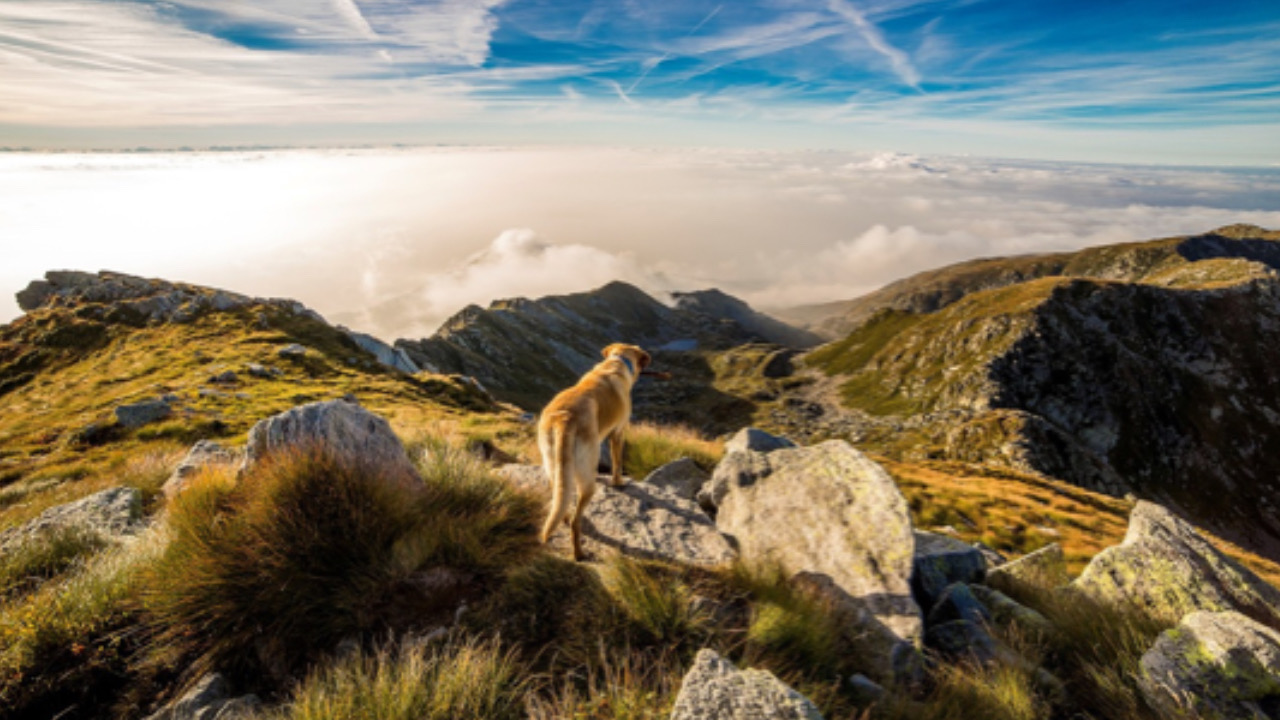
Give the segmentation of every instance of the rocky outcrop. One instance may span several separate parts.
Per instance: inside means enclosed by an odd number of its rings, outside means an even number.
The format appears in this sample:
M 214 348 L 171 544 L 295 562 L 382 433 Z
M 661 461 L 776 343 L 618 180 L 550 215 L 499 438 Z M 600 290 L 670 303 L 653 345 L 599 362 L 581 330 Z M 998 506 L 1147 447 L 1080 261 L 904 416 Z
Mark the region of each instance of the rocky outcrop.
M 117 538 L 137 532 L 141 527 L 142 495 L 139 490 L 129 487 L 118 487 L 99 492 L 69 503 L 50 508 L 34 519 L 20 526 L 0 532 L 0 552 L 5 552 L 18 545 L 44 535 L 64 530 L 77 530 L 106 539 Z
M 712 650 L 703 648 L 698 654 L 692 667 L 685 675 L 671 715 L 671 720 L 821 720 L 822 716 L 812 702 L 780 681 L 770 672 L 756 669 L 740 670 Z
M 205 675 L 183 696 L 156 712 L 148 716 L 145 720 L 247 720 L 256 716 L 262 705 L 256 695 L 232 696 L 227 681 L 218 672 Z
M 416 373 L 422 370 L 409 356 L 402 348 L 393 347 L 373 336 L 348 329 L 342 326 L 337 326 L 360 347 L 374 356 L 379 362 L 388 367 L 410 374 Z
M 925 609 L 931 608 L 941 597 L 946 589 L 954 583 L 971 583 L 981 581 L 986 573 L 986 560 L 978 549 L 954 538 L 924 531 L 915 531 L 912 579 L 912 590 L 918 604 Z
M 669 463 L 656 469 L 643 479 L 643 485 L 653 486 L 687 501 L 694 501 L 698 493 L 709 478 L 708 474 L 689 458 L 683 458 Z
M 1217 720 L 1259 720 L 1280 716 L 1280 633 L 1235 612 L 1195 612 L 1187 616 L 1177 627 L 1162 634 L 1141 660 L 1140 688 L 1149 705 L 1171 717 L 1180 716 L 1190 709 L 1202 718 Z
M 168 500 L 176 496 L 183 490 L 190 479 L 200 470 L 211 465 L 223 465 L 230 466 L 239 464 L 243 459 L 240 451 L 226 448 L 215 442 L 208 440 L 199 440 L 191 447 L 187 454 L 179 463 L 162 487 L 162 492 Z
M 809 348 L 821 343 L 823 338 L 815 333 L 795 327 L 777 319 L 756 311 L 744 302 L 715 289 L 700 291 L 671 293 L 677 309 L 712 317 L 731 320 L 768 342 L 793 348 Z
M 241 472 L 245 471 L 273 452 L 320 447 L 342 458 L 379 467 L 385 480 L 420 486 L 422 481 L 402 444 L 386 420 L 366 410 L 354 402 L 335 400 L 302 405 L 258 422 L 249 432 Z
M 711 520 L 693 501 L 667 489 L 647 483 L 630 483 L 618 488 L 599 483 L 583 517 L 584 548 L 598 557 L 604 553 L 617 552 L 633 557 L 659 560 L 703 567 L 716 567 L 728 564 L 737 557 L 737 553 Z M 539 466 L 511 464 L 498 469 L 499 474 L 514 484 L 543 497 L 549 497 L 549 483 Z
M 118 424 L 127 428 L 135 428 L 165 419 L 172 415 L 172 409 L 169 403 L 162 399 L 154 399 L 115 407 L 114 414 Z
M 1062 548 L 1058 543 L 1051 543 L 1044 547 L 991 569 L 987 575 L 987 584 L 993 587 L 1014 591 L 1021 589 L 1051 589 L 1064 585 L 1070 580 Z
M 777 562 L 790 571 L 827 575 L 849 600 L 867 613 L 866 621 L 881 624 L 906 643 L 916 642 L 921 634 L 921 615 L 910 589 L 914 542 L 906 501 L 886 471 L 844 441 L 828 441 L 812 447 L 777 450 L 769 454 L 738 452 L 726 456 L 725 463 L 743 457 L 750 461 L 749 471 L 730 479 L 715 516 L 718 529 L 734 538 L 744 559 L 750 562 Z M 888 663 L 899 649 L 889 646 L 878 648 L 879 660 Z
M 1154 616 L 1176 621 L 1195 611 L 1237 611 L 1274 627 L 1280 627 L 1280 592 L 1212 546 L 1187 523 L 1157 504 L 1141 501 L 1134 507 L 1124 542 L 1099 553 L 1071 585 L 1072 589 L 1103 603 L 1132 605 L 1145 610 Z
M 771 434 L 763 430 L 752 427 L 747 427 L 737 432 L 725 444 L 725 453 L 748 451 L 767 453 L 775 450 L 796 447 L 796 444 L 787 438 Z

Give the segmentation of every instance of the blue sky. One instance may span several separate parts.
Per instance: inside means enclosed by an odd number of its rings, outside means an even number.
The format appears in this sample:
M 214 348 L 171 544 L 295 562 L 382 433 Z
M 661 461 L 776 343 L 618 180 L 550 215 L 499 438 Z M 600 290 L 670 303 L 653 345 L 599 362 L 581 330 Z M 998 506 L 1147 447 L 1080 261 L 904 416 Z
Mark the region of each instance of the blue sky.
M 1206 2 L 1160 0 L 1050 1 L 774 0 L 770 2 L 478 0 L 298 0 L 133 2 L 118 0 L 0 0 L 0 145 L 55 147 L 359 144 L 406 143 L 697 145 L 812 147 L 1179 164 L 1280 165 L 1280 4 L 1273 0 Z

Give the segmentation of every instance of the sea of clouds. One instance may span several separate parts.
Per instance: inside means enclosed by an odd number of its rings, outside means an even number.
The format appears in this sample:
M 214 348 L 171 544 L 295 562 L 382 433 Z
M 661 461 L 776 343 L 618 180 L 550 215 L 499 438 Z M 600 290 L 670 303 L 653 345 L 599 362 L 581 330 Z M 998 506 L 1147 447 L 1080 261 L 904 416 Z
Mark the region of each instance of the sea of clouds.
M 216 286 L 254 295 L 295 297 L 335 321 L 389 339 L 426 336 L 466 304 L 586 290 L 620 278 L 655 293 L 717 287 L 764 309 L 852 298 L 908 274 L 968 258 L 1038 252 L 1194 233 L 1241 221 L 1280 229 L 1280 169 L 1219 169 L 1076 164 L 843 152 L 525 148 L 420 148 L 362 150 L 99 154 L 0 153 L 0 322 L 19 315 L 12 294 L 49 269 L 110 270 Z

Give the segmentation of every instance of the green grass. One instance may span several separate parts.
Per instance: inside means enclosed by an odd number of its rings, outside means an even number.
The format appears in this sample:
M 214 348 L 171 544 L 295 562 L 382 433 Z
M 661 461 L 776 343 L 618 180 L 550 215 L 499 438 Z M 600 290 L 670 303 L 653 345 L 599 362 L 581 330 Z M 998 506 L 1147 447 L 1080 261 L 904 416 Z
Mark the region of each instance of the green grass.
M 295 690 L 290 700 L 280 709 L 258 715 L 261 720 L 459 720 L 465 718 L 492 720 L 516 720 L 526 717 L 523 703 L 528 679 L 522 676 L 523 669 L 511 652 L 502 650 L 496 641 L 456 641 L 440 647 L 404 645 L 398 649 L 384 648 L 372 653 L 357 652 L 314 670 Z
M 106 542 L 99 534 L 76 526 L 55 529 L 41 534 L 0 555 L 0 600 L 31 591 L 44 582 L 83 564 L 84 560 L 105 546 Z
M 643 422 L 638 422 L 630 425 L 626 431 L 623 464 L 624 473 L 633 478 L 640 479 L 665 464 L 687 456 L 705 470 L 711 470 L 723 455 L 723 445 L 705 438 L 695 430 L 677 425 L 661 425 Z
M 253 469 L 233 489 L 181 495 L 168 514 L 174 539 L 149 577 L 143 596 L 158 646 L 190 659 L 193 675 L 214 668 L 255 685 L 268 678 L 277 683 L 304 674 L 310 662 L 349 638 L 361 639 L 422 628 L 438 621 L 509 566 L 527 559 L 535 549 L 534 529 L 542 511 L 535 501 L 451 455 L 423 460 L 425 490 L 383 481 L 380 467 L 312 449 L 277 455 Z

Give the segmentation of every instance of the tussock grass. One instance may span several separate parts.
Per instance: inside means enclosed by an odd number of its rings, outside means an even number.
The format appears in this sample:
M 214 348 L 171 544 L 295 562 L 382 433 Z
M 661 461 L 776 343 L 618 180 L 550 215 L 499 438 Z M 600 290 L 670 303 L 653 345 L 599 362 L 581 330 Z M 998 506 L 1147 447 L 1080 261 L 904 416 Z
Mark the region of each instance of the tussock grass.
M 534 695 L 530 697 L 528 717 L 535 720 L 560 720 L 566 718 L 577 720 L 664 720 L 669 717 L 681 684 L 686 666 L 669 653 L 653 658 L 643 653 L 624 649 L 607 649 L 602 646 L 599 650 L 598 660 L 585 667 L 577 682 L 562 683 L 548 695 Z
M 799 588 L 789 580 L 789 575 L 778 565 L 753 566 L 738 562 L 729 569 L 729 583 L 747 593 L 751 601 L 749 625 L 747 629 L 745 655 L 756 664 L 761 664 L 784 674 L 800 673 L 816 677 L 827 677 L 847 668 L 841 657 L 842 633 L 837 615 L 826 602 Z
M 1035 691 L 1031 670 L 1002 664 L 989 668 L 976 668 L 968 665 L 940 666 L 934 677 L 935 685 L 922 702 L 900 699 L 886 704 L 874 717 L 896 720 L 1037 720 L 1051 718 L 1051 708 Z
M 671 645 L 689 645 L 695 647 L 705 639 L 710 631 L 711 619 L 702 604 L 695 602 L 695 592 L 679 571 L 658 563 L 650 563 L 615 554 L 609 560 L 603 571 L 604 585 L 619 608 L 632 625 L 650 640 Z
M 260 720 L 452 720 L 467 718 L 501 720 L 525 718 L 524 697 L 528 681 L 522 677 L 523 668 L 510 651 L 503 651 L 495 641 L 457 641 L 440 648 L 404 645 L 398 649 L 384 648 L 372 653 L 357 652 L 311 672 L 295 691 L 291 700 L 281 709 L 259 715 Z
M 535 548 L 534 531 L 542 509 L 536 503 L 457 455 L 443 451 L 421 461 L 426 488 L 384 481 L 382 469 L 364 460 L 339 458 L 320 448 L 277 454 L 255 468 L 233 489 L 181 495 L 169 512 L 173 541 L 149 577 L 143 596 L 158 645 L 192 658 L 193 676 L 215 667 L 255 686 L 265 677 L 279 682 L 302 675 L 309 663 L 348 638 L 363 639 L 386 633 L 410 631 L 436 621 L 510 565 L 528 558 Z
M 677 425 L 660 425 L 644 422 L 631 423 L 626 432 L 623 465 L 624 472 L 632 478 L 640 479 L 664 464 L 687 456 L 705 470 L 711 470 L 724 454 L 723 446 L 715 441 L 709 440 L 691 428 Z
M 0 555 L 0 599 L 29 592 L 51 578 L 57 577 L 82 564 L 85 559 L 104 547 L 107 543 L 99 534 L 79 527 L 71 526 L 46 532 Z

